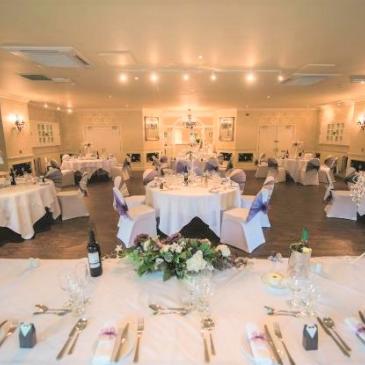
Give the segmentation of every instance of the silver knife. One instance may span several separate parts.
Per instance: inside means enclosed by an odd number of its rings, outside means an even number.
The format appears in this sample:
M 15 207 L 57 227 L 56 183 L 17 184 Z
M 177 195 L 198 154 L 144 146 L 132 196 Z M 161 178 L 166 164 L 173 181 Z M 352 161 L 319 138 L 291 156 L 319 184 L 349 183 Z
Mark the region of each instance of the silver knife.
M 365 325 L 365 318 L 362 312 L 359 310 L 359 315 L 361 320 Z
M 121 334 L 118 344 L 118 348 L 114 355 L 112 360 L 113 362 L 117 362 L 119 359 L 122 348 L 127 339 L 129 327 L 129 321 L 125 326 Z
M 276 347 L 272 337 L 266 324 L 265 323 L 264 327 L 267 340 L 271 348 L 273 353 L 276 360 L 279 365 L 283 365 L 283 363 L 281 358 Z
M 63 356 L 67 349 L 71 340 L 76 332 L 77 326 L 81 320 L 80 318 L 73 327 L 69 333 L 68 337 L 64 345 L 58 354 L 56 358 L 58 360 L 60 360 Z
M 7 324 L 8 320 L 4 320 L 4 321 L 0 323 L 0 329 L 6 322 Z

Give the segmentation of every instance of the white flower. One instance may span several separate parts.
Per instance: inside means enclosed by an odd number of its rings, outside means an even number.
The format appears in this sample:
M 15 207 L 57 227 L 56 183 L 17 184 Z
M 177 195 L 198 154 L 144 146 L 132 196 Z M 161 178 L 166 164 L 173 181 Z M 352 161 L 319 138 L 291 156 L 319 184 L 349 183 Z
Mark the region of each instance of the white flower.
M 186 261 L 187 267 L 187 271 L 194 272 L 198 272 L 206 268 L 207 264 L 208 263 L 204 260 L 202 251 L 198 250 L 191 258 Z
M 312 252 L 312 249 L 308 247 L 303 247 L 302 249 L 302 253 L 308 254 Z
M 181 253 L 182 252 L 182 248 L 179 244 L 175 243 L 174 243 L 172 244 L 171 244 L 169 248 L 171 252 Z
M 226 245 L 221 244 L 216 247 L 216 251 L 220 251 L 223 257 L 229 257 L 231 254 L 231 252 L 228 246 Z
M 155 261 L 154 267 L 157 271 L 159 267 L 164 261 L 162 258 L 157 258 Z
M 143 241 L 143 250 L 146 251 L 148 250 L 151 242 L 149 238 L 148 241 L 147 239 L 144 243 Z
M 121 246 L 122 245 L 117 245 L 115 249 L 115 251 L 117 254 L 123 250 Z
M 169 245 L 163 245 L 163 246 L 160 250 L 161 253 L 164 253 L 169 251 Z
M 211 244 L 211 242 L 207 239 L 203 239 L 200 241 L 202 244 L 206 244 L 210 246 Z

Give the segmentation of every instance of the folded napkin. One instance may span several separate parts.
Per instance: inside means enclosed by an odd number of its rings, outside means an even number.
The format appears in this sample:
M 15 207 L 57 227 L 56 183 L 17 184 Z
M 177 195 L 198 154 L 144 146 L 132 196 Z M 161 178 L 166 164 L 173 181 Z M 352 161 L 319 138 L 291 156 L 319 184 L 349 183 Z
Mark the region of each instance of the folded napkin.
M 246 326 L 246 331 L 248 340 L 251 348 L 252 354 L 252 361 L 257 365 L 272 365 L 273 363 L 271 352 L 264 334 L 258 327 L 255 323 L 248 323 Z
M 111 364 L 111 357 L 113 352 L 114 346 L 116 339 L 117 331 L 115 327 L 111 326 L 112 327 L 103 327 L 98 337 L 96 348 L 93 356 L 92 363 L 94 365 L 102 365 Z
M 365 343 L 365 326 L 361 321 L 354 317 L 350 317 L 345 319 L 345 322 L 356 335 Z

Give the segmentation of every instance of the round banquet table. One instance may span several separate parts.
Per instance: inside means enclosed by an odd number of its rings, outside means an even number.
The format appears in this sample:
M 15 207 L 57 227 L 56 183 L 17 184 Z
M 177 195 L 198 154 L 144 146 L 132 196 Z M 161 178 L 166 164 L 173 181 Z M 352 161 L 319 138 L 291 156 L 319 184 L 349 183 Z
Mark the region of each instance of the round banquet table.
M 218 237 L 220 236 L 221 212 L 225 210 L 235 208 L 240 206 L 240 192 L 238 187 L 221 187 L 218 191 L 212 192 L 211 187 L 195 186 L 181 186 L 166 190 L 161 190 L 151 182 L 146 188 L 146 203 L 157 210 L 160 218 L 159 229 L 165 234 L 170 235 L 180 231 L 186 225 L 195 217 L 202 219 Z
M 62 162 L 61 169 L 64 170 L 70 170 L 74 171 L 87 172 L 90 178 L 98 169 L 102 169 L 106 171 L 110 176 L 112 166 L 116 164 L 116 159 L 70 159 Z
M 33 225 L 46 214 L 47 207 L 55 220 L 60 214 L 60 207 L 58 201 L 54 184 L 52 181 L 47 180 L 45 184 L 19 184 L 0 189 L 0 226 L 8 228 L 17 233 L 24 239 L 31 239 L 34 235 L 34 230 Z
M 298 182 L 300 178 L 300 171 L 304 168 L 305 168 L 309 160 L 310 159 L 303 159 L 287 158 L 282 161 L 282 165 L 292 178 L 295 182 Z

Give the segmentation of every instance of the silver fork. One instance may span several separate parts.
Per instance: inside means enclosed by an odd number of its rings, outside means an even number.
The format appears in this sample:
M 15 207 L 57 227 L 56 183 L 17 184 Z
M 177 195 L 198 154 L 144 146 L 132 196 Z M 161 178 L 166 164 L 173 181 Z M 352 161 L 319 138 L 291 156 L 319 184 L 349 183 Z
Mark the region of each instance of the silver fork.
M 216 355 L 215 347 L 213 339 L 212 332 L 215 326 L 214 320 L 210 317 L 209 317 L 202 319 L 203 328 L 207 329 L 209 333 L 210 346 L 212 355 Z
M 4 343 L 7 338 L 14 333 L 17 328 L 17 326 L 13 324 L 8 328 L 8 329 L 5 335 L 1 341 L 0 342 L 0 346 Z
M 279 324 L 276 322 L 274 322 L 273 326 L 275 335 L 281 342 L 285 351 L 289 361 L 291 365 L 297 365 L 289 352 L 289 351 L 283 339 Z
M 134 356 L 133 362 L 136 363 L 139 361 L 139 354 L 140 342 L 144 329 L 144 320 L 143 318 L 139 318 L 138 320 L 137 329 L 137 343 Z

